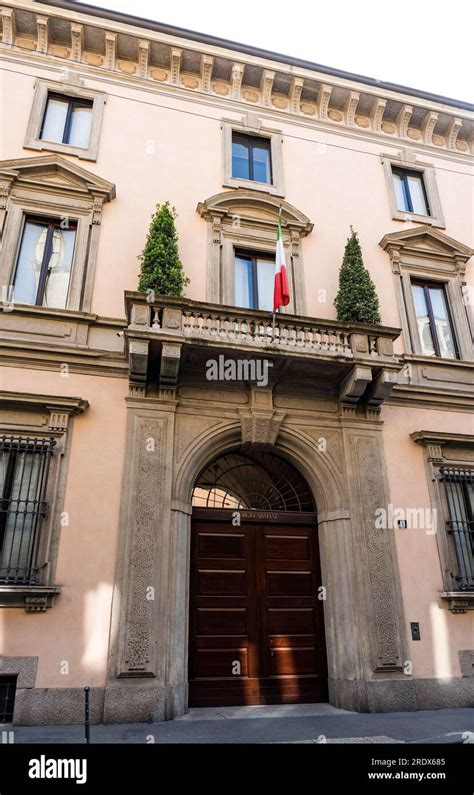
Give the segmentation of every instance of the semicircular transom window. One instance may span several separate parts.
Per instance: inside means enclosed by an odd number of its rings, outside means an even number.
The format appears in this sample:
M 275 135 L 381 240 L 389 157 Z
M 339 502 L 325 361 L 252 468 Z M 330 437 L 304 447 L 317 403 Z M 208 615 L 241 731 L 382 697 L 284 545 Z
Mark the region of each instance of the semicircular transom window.
M 194 507 L 222 509 L 233 509 L 311 512 L 315 511 L 314 501 L 306 481 L 294 466 L 273 452 L 240 450 L 222 455 L 204 469 L 197 479 L 194 487 L 192 503 Z

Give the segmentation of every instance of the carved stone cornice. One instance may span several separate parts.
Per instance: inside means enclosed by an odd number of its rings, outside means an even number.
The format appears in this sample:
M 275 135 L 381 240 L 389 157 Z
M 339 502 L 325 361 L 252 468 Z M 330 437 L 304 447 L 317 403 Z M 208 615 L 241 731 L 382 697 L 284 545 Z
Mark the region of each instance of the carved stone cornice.
M 87 72 L 99 73 L 103 69 L 123 80 L 146 82 L 149 87 L 199 93 L 232 103 L 251 103 L 284 115 L 293 114 L 309 123 L 313 120 L 335 127 L 346 127 L 353 134 L 374 135 L 444 150 L 462 158 L 468 156 L 473 146 L 472 132 L 474 128 L 472 112 L 467 104 L 419 95 L 414 92 L 373 83 L 366 91 L 363 79 L 348 74 L 345 78 L 308 62 L 304 68 L 296 58 L 294 64 L 270 53 L 241 51 L 229 42 L 200 42 L 157 31 L 152 23 L 133 26 L 128 19 L 116 14 L 112 25 L 105 10 L 102 20 L 98 9 L 91 15 L 85 7 L 83 16 L 77 9 L 37 7 L 31 0 L 16 0 L 13 8 L 6 4 L 2 7 L 3 34 L 0 46 L 12 57 L 24 58 L 27 45 L 28 57 L 40 64 L 44 60 L 74 64 Z M 26 11 L 34 17 L 34 41 L 28 33 L 28 46 L 15 21 Z M 183 64 L 201 59 L 201 68 L 191 76 L 183 70 Z M 116 59 L 116 44 L 119 35 L 122 49 L 129 54 L 123 59 Z M 96 31 L 94 51 L 87 51 L 89 30 Z M 246 65 L 251 66 L 252 84 L 245 85 Z M 214 60 L 219 58 L 219 72 L 213 81 Z M 338 96 L 331 106 L 332 95 Z M 97 50 L 97 41 L 104 42 Z M 358 116 L 357 107 L 364 109 Z
M 410 434 L 413 441 L 427 448 L 429 453 L 429 457 L 433 460 L 443 459 L 442 450 L 443 446 L 453 446 L 474 449 L 474 434 L 461 434 L 437 431 L 429 431 L 421 430 Z
M 87 409 L 89 405 L 88 401 L 81 398 L 75 397 L 62 396 L 15 392 L 11 391 L 0 390 L 0 409 L 7 410 L 42 412 L 49 415 L 50 418 L 48 427 L 52 430 L 66 430 L 69 417 L 75 416 L 81 414 Z
M 425 225 L 385 235 L 379 243 L 382 249 L 387 250 L 392 260 L 394 270 L 398 272 L 401 259 L 407 255 L 421 257 L 427 261 L 434 260 L 452 261 L 460 273 L 464 273 L 466 263 L 474 253 L 473 249 L 447 235 L 439 230 L 427 225 Z
M 14 188 L 18 184 L 24 187 L 43 188 L 53 195 L 59 194 L 88 196 L 93 201 L 100 198 L 102 202 L 108 202 L 115 198 L 115 185 L 56 153 L 0 161 L 0 179 L 1 193 L 8 195 Z M 57 181 L 58 176 L 62 181 Z
M 292 205 L 280 198 L 264 192 L 239 188 L 233 191 L 227 191 L 217 194 L 198 204 L 196 209 L 200 216 L 206 220 L 214 222 L 218 218 L 221 224 L 226 217 L 232 223 L 236 214 L 241 215 L 242 206 L 248 205 L 249 221 L 255 215 L 254 210 L 264 211 L 265 215 L 261 218 L 257 215 L 259 226 L 271 225 L 276 228 L 278 220 L 279 209 L 281 208 L 283 225 L 298 231 L 300 237 L 307 235 L 313 230 L 313 224 L 304 214 Z M 269 214 L 273 216 L 270 221 Z M 240 209 L 238 213 L 236 207 Z

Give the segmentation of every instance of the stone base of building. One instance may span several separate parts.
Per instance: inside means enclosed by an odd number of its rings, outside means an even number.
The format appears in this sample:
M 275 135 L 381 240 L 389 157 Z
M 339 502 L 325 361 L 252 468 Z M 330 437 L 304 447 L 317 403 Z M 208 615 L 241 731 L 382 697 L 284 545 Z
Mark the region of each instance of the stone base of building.
M 18 688 L 16 692 L 14 712 L 14 725 L 45 725 L 84 724 L 84 688 Z M 99 723 L 103 722 L 105 689 L 100 687 L 90 689 L 90 717 L 91 723 Z
M 391 712 L 449 708 L 474 707 L 473 677 L 446 679 L 411 679 L 403 680 L 383 679 L 366 682 L 362 681 L 329 679 L 329 699 L 332 706 L 358 712 Z M 102 688 L 91 688 L 90 695 L 91 724 L 112 723 L 159 722 L 179 717 L 187 711 L 187 684 L 176 685 L 168 690 L 151 682 L 147 683 L 130 681 Z M 82 724 L 84 720 L 84 688 L 19 688 L 16 694 L 14 720 L 14 725 L 45 725 Z
M 328 678 L 330 704 L 340 708 L 360 712 L 389 712 L 468 707 L 474 707 L 474 690 L 471 677 L 440 679 L 433 678 L 399 679 L 380 679 L 371 681 L 337 680 Z

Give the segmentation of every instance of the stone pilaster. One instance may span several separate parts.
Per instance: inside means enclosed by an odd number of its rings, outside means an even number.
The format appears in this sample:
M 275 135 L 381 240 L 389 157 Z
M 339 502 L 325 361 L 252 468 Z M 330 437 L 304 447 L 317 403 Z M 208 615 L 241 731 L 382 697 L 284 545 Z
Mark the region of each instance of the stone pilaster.
M 167 658 L 169 607 L 169 557 L 172 532 L 171 507 L 171 469 L 169 465 L 173 455 L 174 408 L 146 404 L 146 400 L 128 399 L 128 420 L 125 459 L 128 463 L 124 474 L 116 576 L 113 607 L 113 643 L 110 656 L 109 681 L 106 690 L 104 710 L 104 722 L 115 722 L 137 720 L 163 719 L 165 715 L 165 687 Z

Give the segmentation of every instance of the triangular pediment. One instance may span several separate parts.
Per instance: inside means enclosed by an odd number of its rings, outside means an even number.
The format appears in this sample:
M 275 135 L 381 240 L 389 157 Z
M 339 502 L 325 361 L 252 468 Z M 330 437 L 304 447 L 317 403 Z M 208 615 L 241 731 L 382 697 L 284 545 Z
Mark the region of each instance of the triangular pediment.
M 57 154 L 51 155 L 0 161 L 0 177 L 14 184 L 51 190 L 66 191 L 91 195 L 100 194 L 107 202 L 115 197 L 115 185 Z
M 423 226 L 385 235 L 379 244 L 384 250 L 391 251 L 395 250 L 402 251 L 445 257 L 456 258 L 466 261 L 472 256 L 473 250 L 464 244 L 429 226 Z

